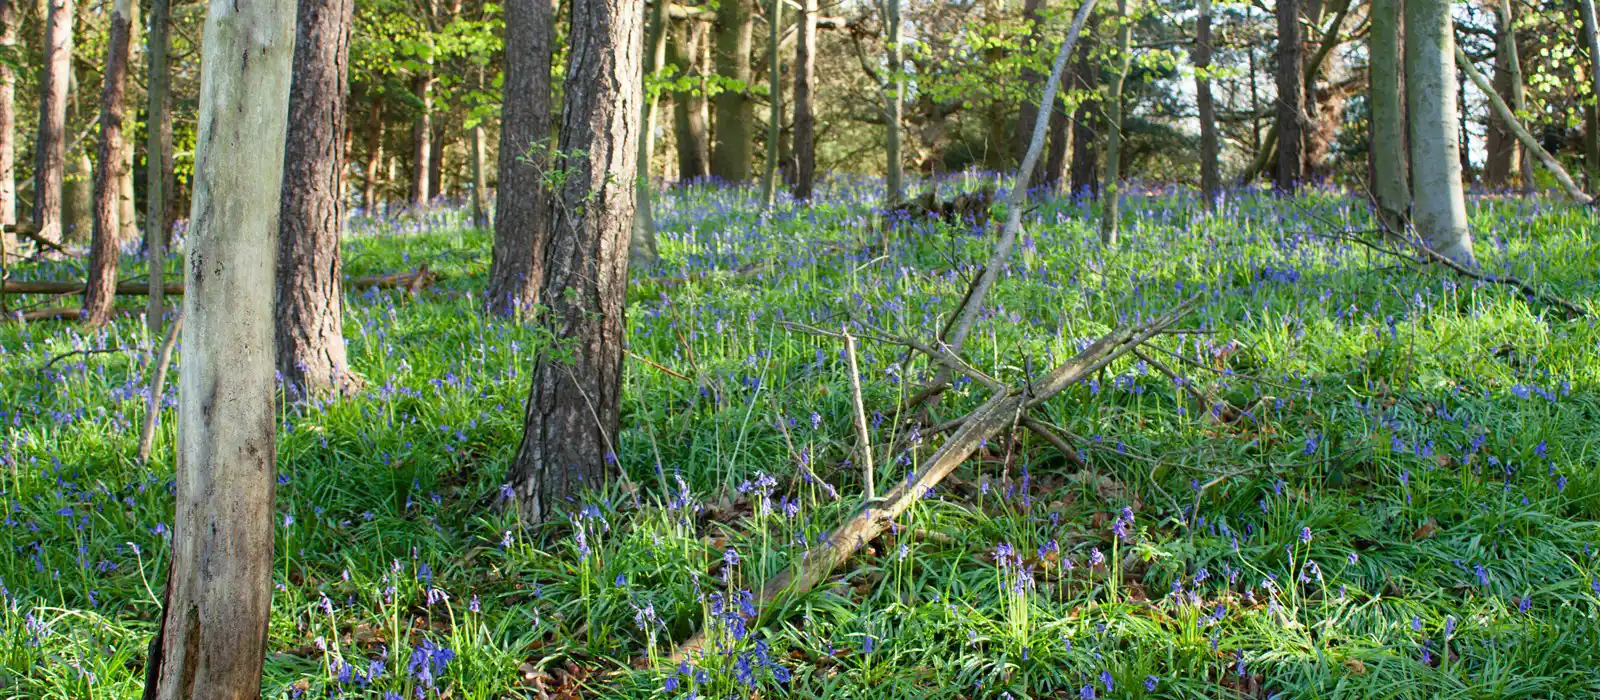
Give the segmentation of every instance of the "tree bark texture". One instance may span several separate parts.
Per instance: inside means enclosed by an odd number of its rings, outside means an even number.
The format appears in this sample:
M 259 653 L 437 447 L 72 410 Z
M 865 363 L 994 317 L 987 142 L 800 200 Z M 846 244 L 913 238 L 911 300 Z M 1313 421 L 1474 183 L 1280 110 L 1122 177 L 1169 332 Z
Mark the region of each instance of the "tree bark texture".
M 562 186 L 552 197 L 552 234 L 546 252 L 540 321 L 554 344 L 541 350 L 534 366 L 523 439 L 507 476 L 523 518 L 539 522 L 570 506 L 580 490 L 601 485 L 615 470 L 622 372 L 629 237 L 635 214 L 634 174 L 641 107 L 642 0 L 572 0 L 570 60 L 564 88 L 559 167 L 566 173 Z
M 804 0 L 797 24 L 797 36 L 793 83 L 793 146 L 795 165 L 793 196 L 798 202 L 810 199 L 814 190 L 816 173 L 815 140 L 816 126 L 813 93 L 815 86 L 818 0 Z
M 1200 160 L 1201 196 L 1207 211 L 1213 207 L 1220 192 L 1220 178 L 1218 169 L 1219 147 L 1214 100 L 1209 72 L 1212 58 L 1212 0 L 1199 0 L 1199 12 L 1196 23 L 1196 37 L 1194 53 L 1194 63 L 1196 71 L 1196 97 L 1200 131 Z
M 1276 7 L 1277 31 L 1277 110 L 1278 120 L 1277 163 L 1275 186 L 1279 192 L 1292 193 L 1297 190 L 1303 178 L 1303 159 L 1305 108 L 1305 84 L 1302 71 L 1302 33 L 1300 29 L 1300 2 L 1296 0 L 1278 0 Z
M 429 70 L 416 77 L 414 84 L 414 91 L 420 102 L 419 112 L 413 120 L 412 133 L 412 160 L 413 166 L 411 196 L 411 204 L 417 208 L 428 204 L 434 191 L 429 177 L 434 170 L 431 163 L 433 153 L 432 142 L 433 135 L 432 114 L 432 91 L 434 80 L 430 66 Z
M 1381 221 L 1388 231 L 1398 234 L 1404 232 L 1411 205 L 1407 168 L 1405 127 L 1404 54 L 1401 40 L 1402 0 L 1372 0 L 1370 12 L 1369 56 L 1370 70 L 1369 100 L 1371 109 L 1371 145 L 1374 180 L 1372 190 Z
M 145 697 L 159 700 L 259 697 L 272 589 L 276 406 L 273 370 L 273 280 L 296 7 L 292 0 L 216 0 L 210 4 L 204 32 L 204 73 L 200 87 L 193 197 L 188 242 L 180 388 L 178 460 L 175 487 L 176 513 L 163 617 Z
M 677 74 L 691 77 L 697 83 L 695 88 L 677 93 L 673 96 L 674 112 L 674 129 L 677 155 L 678 177 L 680 181 L 692 181 L 709 177 L 711 173 L 710 150 L 708 131 L 708 106 L 704 91 L 706 73 L 704 55 L 708 49 L 709 23 L 696 21 L 679 22 L 669 43 L 669 59 L 677 69 Z
M 125 166 L 123 130 L 126 81 L 131 55 L 130 36 L 132 24 L 132 0 L 117 0 L 113 7 L 101 99 L 100 134 L 97 155 L 99 166 L 94 172 L 93 195 L 93 226 L 87 284 L 84 299 L 85 321 L 92 328 L 109 322 L 115 298 L 120 247 L 122 171 Z
M 346 126 L 347 80 L 354 0 L 298 0 L 297 28 L 284 161 L 276 278 L 275 330 L 278 372 L 287 388 L 307 396 L 354 390 L 343 337 L 340 239 L 345 215 L 343 134 Z
M 15 166 L 16 136 L 15 89 L 18 77 L 16 69 L 7 62 L 0 62 L 0 225 L 12 225 L 17 223 L 17 194 Z M 8 53 L 16 49 L 19 19 L 16 0 L 0 0 L 0 50 Z M 16 245 L 13 234 L 0 231 L 0 256 L 15 253 Z
M 151 337 L 161 337 L 165 305 L 163 297 L 168 235 L 170 228 L 169 216 L 174 180 L 172 145 L 172 120 L 169 99 L 170 0 L 151 0 L 147 54 L 146 200 L 145 253 L 150 264 L 149 283 L 150 293 L 145 319 Z
M 1495 0 L 1492 8 L 1495 16 L 1495 53 L 1493 89 L 1503 100 L 1521 110 L 1522 79 L 1514 23 L 1515 18 L 1512 0 Z M 1513 133 L 1496 119 L 1488 121 L 1484 178 L 1487 185 L 1493 188 L 1506 188 L 1521 174 L 1522 148 Z
M 551 71 L 554 13 L 551 0 L 508 0 L 506 4 L 506 61 L 498 159 L 498 195 L 495 203 L 494 240 L 491 267 L 486 294 L 486 309 L 488 314 L 517 319 L 526 318 L 539 300 L 545 242 L 549 235 L 550 195 L 542 181 L 547 167 L 551 126 Z
M 1454 38 L 1449 0 L 1409 0 L 1405 5 L 1406 84 L 1409 118 L 1413 206 L 1412 221 L 1419 236 L 1434 251 L 1466 267 L 1476 267 L 1466 210 L 1460 163 L 1457 115 L 1459 97 L 1454 60 Z
M 724 0 L 718 4 L 716 23 L 715 60 L 717 75 L 724 80 L 736 82 L 737 87 L 728 87 L 714 96 L 715 118 L 715 133 L 711 165 L 712 175 L 727 182 L 740 183 L 747 181 L 751 176 L 752 154 L 751 130 L 754 120 L 753 104 L 748 93 L 752 77 L 750 59 L 753 26 L 751 0 Z
M 62 226 L 63 206 L 63 189 L 66 166 L 66 124 L 68 92 L 71 81 L 71 63 L 73 50 L 74 0 L 47 0 L 46 32 L 40 85 L 38 126 L 35 147 L 34 200 L 33 221 L 40 237 L 55 244 L 65 240 Z

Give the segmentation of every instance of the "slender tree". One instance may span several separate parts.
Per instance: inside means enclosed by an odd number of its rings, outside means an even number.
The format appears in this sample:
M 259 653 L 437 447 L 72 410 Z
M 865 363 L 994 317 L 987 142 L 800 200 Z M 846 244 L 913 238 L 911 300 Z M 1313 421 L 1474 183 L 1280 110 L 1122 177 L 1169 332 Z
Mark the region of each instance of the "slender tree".
M 278 372 L 289 389 L 308 395 L 351 392 L 357 386 L 349 370 L 342 321 L 342 289 L 340 243 L 345 207 L 343 135 L 346 129 L 347 79 L 354 0 L 298 0 L 297 27 L 285 152 L 277 256 L 275 323 Z
M 1458 92 L 1454 59 L 1454 35 L 1448 0 L 1408 0 L 1405 4 L 1405 58 L 1412 172 L 1413 222 L 1418 234 L 1429 248 L 1463 265 L 1476 267 L 1466 210 L 1462 180 L 1457 129 Z
M 113 6 L 102 93 L 98 153 L 99 166 L 94 173 L 93 226 L 90 261 L 84 302 L 85 320 L 92 327 L 103 325 L 109 321 L 115 298 L 119 258 L 122 170 L 125 166 L 123 130 L 126 78 L 131 57 L 130 36 L 133 18 L 132 0 L 116 0 Z
M 1022 65 L 1021 76 L 1025 96 L 1018 102 L 1015 130 L 1010 144 L 1013 150 L 1013 156 L 1019 163 L 1025 154 L 1040 105 L 1031 97 L 1039 88 L 1045 77 L 1034 66 L 1032 60 L 1025 60 Z M 1027 29 L 1023 45 L 1027 55 L 1042 42 L 1044 0 L 1023 0 L 1022 19 Z M 1032 178 L 1035 183 L 1039 182 L 1038 173 Z
M 554 196 L 551 238 L 546 251 L 540 322 L 555 344 L 540 351 L 534 365 L 522 444 L 507 476 L 522 517 L 540 522 L 569 507 L 580 489 L 601 486 L 615 470 L 620 408 L 629 235 L 634 220 L 636 151 L 642 98 L 640 91 L 643 11 L 638 0 L 572 0 L 569 66 L 565 82 L 558 165 L 564 179 Z
M 71 71 L 75 7 L 74 0 L 47 0 L 46 29 L 40 85 L 39 114 L 35 154 L 33 222 L 41 239 L 55 243 L 62 242 L 63 186 L 66 167 L 66 122 Z
M 813 102 L 816 69 L 818 0 L 804 0 L 797 24 L 797 35 L 793 82 L 793 146 L 795 162 L 793 197 L 797 200 L 808 200 L 812 195 L 816 173 L 815 148 L 815 110 Z
M 1196 99 L 1200 130 L 1200 158 L 1201 192 L 1204 205 L 1208 210 L 1213 207 L 1220 192 L 1220 178 L 1218 170 L 1219 142 L 1210 74 L 1212 57 L 1212 0 L 1199 0 L 1194 53 L 1196 84 Z
M 417 207 L 428 205 L 434 190 L 430 180 L 433 171 L 431 158 L 434 151 L 432 142 L 434 130 L 433 121 L 433 88 L 435 80 L 430 63 L 425 70 L 414 78 L 413 91 L 418 99 L 418 112 L 412 123 L 412 155 L 413 169 L 411 185 L 411 205 Z
M 471 217 L 473 225 L 479 228 L 486 228 L 489 223 L 489 195 L 487 183 L 486 136 L 482 117 L 474 117 L 469 136 L 469 144 L 471 160 L 472 192 L 471 203 Z M 476 68 L 475 82 L 477 91 L 482 92 L 486 87 L 484 66 L 480 65 Z
M 486 292 L 486 310 L 493 315 L 519 319 L 531 312 L 539 299 L 545 242 L 549 232 L 549 194 L 543 182 L 551 123 L 551 71 L 554 13 L 551 0 L 507 0 L 505 7 L 505 71 L 498 156 L 499 192 L 496 201 L 494 241 L 490 274 Z
M 1582 20 L 1582 28 L 1585 46 L 1589 57 L 1589 69 L 1584 76 L 1589 85 L 1589 95 L 1591 100 L 1600 100 L 1600 23 L 1597 19 L 1594 0 L 1577 0 Z M 1586 129 L 1587 167 L 1591 189 L 1600 183 L 1600 111 L 1592 101 L 1588 108 Z
M 1515 28 L 1514 4 L 1510 0 L 1495 0 L 1492 6 L 1495 17 L 1495 52 L 1493 89 L 1503 100 L 1513 105 L 1516 111 L 1521 111 L 1522 81 Z M 1484 174 L 1486 185 L 1503 189 L 1521 172 L 1522 150 L 1513 133 L 1497 120 L 1488 120 Z
M 642 132 L 638 140 L 637 173 L 638 190 L 635 225 L 630 246 L 631 262 L 642 265 L 654 263 L 659 259 L 657 248 L 657 234 L 651 204 L 653 200 L 651 178 L 660 89 L 658 82 L 661 72 L 666 64 L 666 48 L 671 21 L 669 0 L 655 0 L 650 4 L 644 56 L 646 82 L 641 120 Z
M 293 0 L 215 0 L 210 5 L 204 32 L 192 209 L 189 221 L 179 387 L 178 464 L 175 482 L 176 511 L 160 633 L 152 647 L 145 697 L 155 700 L 190 700 L 194 698 L 256 698 L 260 694 L 272 585 L 275 470 L 277 416 L 273 370 L 273 277 L 296 9 Z
M 1279 192 L 1292 193 L 1297 190 L 1303 178 L 1303 159 L 1305 108 L 1305 82 L 1303 75 L 1300 0 L 1277 0 L 1276 13 L 1278 35 L 1277 46 L 1277 164 L 1275 186 Z
M 1407 169 L 1405 129 L 1405 93 L 1402 79 L 1404 58 L 1401 40 L 1401 0 L 1372 0 L 1370 12 L 1369 57 L 1370 68 L 1371 150 L 1373 169 L 1373 194 L 1380 219 L 1389 232 L 1398 235 L 1404 233 L 1411 203 Z
M 16 223 L 16 178 L 15 169 L 16 135 L 15 92 L 17 72 L 9 61 L 0 61 L 0 225 L 9 226 Z M 19 20 L 16 0 L 0 0 L 0 51 L 9 56 L 16 46 Z M 0 265 L 3 265 L 3 257 L 16 249 L 11 232 L 0 231 Z
M 904 54 L 900 0 L 883 0 L 886 7 L 887 66 L 885 92 L 886 156 L 886 199 L 890 207 L 904 200 L 903 171 L 903 158 L 901 150 L 901 125 L 903 118 L 904 92 Z
M 687 181 L 709 177 L 711 173 L 710 140 L 707 131 L 709 114 L 706 90 L 705 55 L 708 49 L 707 35 L 710 27 L 708 22 L 690 20 L 679 23 L 669 44 L 669 59 L 680 75 L 688 76 L 694 84 L 691 88 L 674 94 L 674 128 L 679 179 Z
M 1121 194 L 1120 169 L 1123 120 L 1123 95 L 1125 83 L 1131 67 L 1132 54 L 1131 39 L 1132 20 L 1128 12 L 1128 0 L 1119 0 L 1117 11 L 1118 34 L 1117 65 L 1113 72 L 1112 80 L 1106 100 L 1107 126 L 1104 196 L 1100 225 L 1101 242 L 1107 246 L 1117 245 L 1120 229 L 1120 202 Z
M 769 29 L 769 94 L 768 127 L 764 173 L 762 183 L 762 199 L 765 206 L 769 208 L 775 204 L 781 148 L 782 101 L 780 40 L 782 33 L 782 11 L 784 0 L 770 0 L 767 21 Z
M 146 213 L 145 250 L 149 265 L 149 291 L 146 321 L 151 337 L 161 337 L 165 309 L 164 292 L 169 224 L 168 219 L 174 173 L 172 159 L 172 119 L 169 104 L 170 69 L 169 64 L 170 0 L 151 0 L 150 25 L 147 50 L 148 72 L 147 82 L 146 177 Z
M 715 130 L 711 158 L 711 175 L 729 182 L 746 182 L 751 176 L 751 128 L 754 121 L 753 104 L 748 93 L 751 77 L 750 57 L 753 27 L 751 0 L 722 0 L 717 4 L 715 50 L 716 73 L 719 79 L 730 82 L 714 96 Z
M 1098 16 L 1092 15 L 1083 42 L 1076 48 L 1076 62 L 1072 72 L 1074 89 L 1086 96 L 1075 109 L 1072 120 L 1072 156 L 1070 168 L 1070 189 L 1074 197 L 1097 197 L 1099 193 L 1098 135 L 1100 119 L 1098 93 L 1100 66 L 1091 59 Z
M 366 160 L 363 169 L 362 207 L 371 213 L 379 205 L 379 183 L 384 155 L 383 141 L 385 132 L 384 109 L 385 100 L 383 92 L 378 92 L 372 99 L 372 107 L 366 122 Z

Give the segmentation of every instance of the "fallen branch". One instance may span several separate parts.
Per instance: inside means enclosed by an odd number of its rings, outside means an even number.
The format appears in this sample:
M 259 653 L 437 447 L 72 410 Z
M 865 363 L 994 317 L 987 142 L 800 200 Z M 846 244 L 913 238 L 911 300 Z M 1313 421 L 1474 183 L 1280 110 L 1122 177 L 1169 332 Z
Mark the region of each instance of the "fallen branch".
M 424 266 L 412 271 L 352 278 L 345 281 L 345 289 L 350 290 L 401 288 L 414 292 L 437 281 L 439 276 Z M 6 281 L 0 288 L 0 294 L 43 294 L 66 295 L 84 293 L 85 284 L 74 282 L 31 281 Z M 116 288 L 116 294 L 126 296 L 145 296 L 149 294 L 149 286 L 143 282 L 120 282 Z M 163 285 L 163 292 L 167 295 L 184 295 L 184 286 L 181 282 Z
M 1125 355 L 1180 320 L 1201 297 L 1195 296 L 1143 326 L 1117 328 L 1033 384 L 997 390 L 987 401 L 966 416 L 957 430 L 924 462 L 921 470 L 898 484 L 882 498 L 866 501 L 853 515 L 793 565 L 765 583 L 757 595 L 757 604 L 768 613 L 786 601 L 810 591 L 863 545 L 882 534 L 893 521 L 975 453 L 983 443 L 1014 424 L 1022 414 Z M 671 658 L 678 662 L 702 650 L 708 641 L 704 629 L 679 646 Z

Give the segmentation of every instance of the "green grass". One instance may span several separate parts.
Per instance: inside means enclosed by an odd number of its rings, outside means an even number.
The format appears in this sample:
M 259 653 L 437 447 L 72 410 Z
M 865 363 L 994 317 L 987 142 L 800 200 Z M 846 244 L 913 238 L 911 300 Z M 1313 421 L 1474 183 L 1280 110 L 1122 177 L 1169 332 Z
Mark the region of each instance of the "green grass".
M 861 497 L 859 470 L 840 465 L 856 442 L 840 344 L 782 327 L 781 320 L 928 337 L 957 301 L 992 241 L 963 227 L 918 221 L 862 254 L 857 242 L 876 240 L 878 183 L 835 179 L 813 207 L 764 214 L 744 190 L 676 190 L 658 204 L 663 264 L 634 272 L 628 349 L 691 380 L 630 360 L 625 376 L 620 478 L 571 521 L 529 528 L 493 504 L 518 440 L 538 334 L 479 316 L 490 239 L 448 208 L 416 216 L 355 217 L 344 254 L 350 276 L 429 266 L 446 280 L 413 298 L 398 290 L 352 294 L 345 309 L 351 359 L 367 388 L 353 400 L 285 405 L 280 430 L 277 546 L 266 697 L 532 697 L 566 690 L 587 697 L 1079 697 L 1087 684 L 1098 697 L 1472 698 L 1600 696 L 1600 391 L 1600 330 L 1495 287 L 1414 268 L 1309 234 L 1370 226 L 1363 204 L 1328 192 L 1283 201 L 1239 191 L 1210 219 L 1186 191 L 1132 194 L 1120 250 L 1102 250 L 1088 204 L 1042 201 L 965 354 L 978 368 L 1013 383 L 1069 357 L 1091 338 L 1202 293 L 1189 333 L 1158 340 L 1164 362 L 1249 415 L 1220 424 L 1157 370 L 1130 358 L 1060 395 L 1038 415 L 1077 438 L 1087 471 L 1030 435 L 1001 436 L 816 591 L 756 622 L 740 604 L 749 589 L 802 557 Z M 90 335 L 68 324 L 0 325 L 0 534 L 0 698 L 129 698 L 138 696 L 147 643 L 157 624 L 173 504 L 171 409 L 148 469 L 134 460 L 151 342 L 134 315 Z M 1592 213 L 1546 200 L 1484 199 L 1471 203 L 1478 251 L 1489 271 L 1508 271 L 1595 307 L 1600 229 Z M 860 353 L 868 410 L 891 410 L 931 369 L 899 348 L 864 342 Z M 664 657 L 704 625 L 720 650 L 682 673 Z M 939 439 L 927 435 L 920 451 L 877 456 L 879 485 L 903 478 Z M 982 401 L 981 389 L 963 381 L 938 407 L 945 420 Z M 14 271 L 19 278 L 70 279 L 74 263 L 36 263 Z M 873 415 L 877 446 L 911 428 Z M 1111 532 L 1125 506 L 1134 514 L 1128 539 Z M 802 460 L 828 484 L 803 478 Z

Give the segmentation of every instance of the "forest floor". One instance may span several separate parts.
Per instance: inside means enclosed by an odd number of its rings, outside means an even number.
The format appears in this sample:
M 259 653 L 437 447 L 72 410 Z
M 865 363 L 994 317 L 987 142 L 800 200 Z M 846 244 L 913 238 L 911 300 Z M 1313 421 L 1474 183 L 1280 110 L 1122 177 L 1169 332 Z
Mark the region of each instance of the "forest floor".
M 1285 200 L 1239 191 L 1208 219 L 1187 190 L 1129 193 L 1121 248 L 1100 246 L 1090 203 L 1042 200 L 964 355 L 986 374 L 1015 384 L 1071 356 L 1114 326 L 1146 319 L 1198 293 L 1185 333 L 1155 339 L 1158 354 L 1212 405 L 1132 355 L 1059 395 L 1034 415 L 1071 437 L 1086 467 L 1031 434 L 1000 435 L 812 593 L 755 619 L 749 589 L 799 559 L 861 502 L 861 473 L 844 461 L 858 444 L 842 343 L 780 322 L 931 338 L 993 243 L 971 226 L 919 221 L 879 239 L 873 181 L 833 180 L 813 206 L 762 213 L 751 192 L 717 187 L 664 192 L 658 206 L 663 263 L 633 273 L 628 338 L 627 360 L 618 479 L 570 521 L 528 528 L 494 502 L 519 438 L 538 333 L 479 314 L 491 239 L 447 206 L 418 215 L 354 216 L 344 258 L 351 277 L 430 266 L 443 280 L 427 289 L 351 292 L 345 313 L 351 359 L 366 388 L 352 400 L 286 404 L 280 432 L 276 576 L 264 691 L 269 698 L 737 697 L 932 698 L 1004 697 L 1600 698 L 1600 329 L 1501 287 L 1418 267 L 1327 236 L 1371 227 L 1363 202 L 1328 192 Z M 132 310 L 110 327 L 89 335 L 66 323 L 0 324 L 0 698 L 132 698 L 138 695 L 171 541 L 174 381 L 151 467 L 135 460 L 153 342 Z M 1552 201 L 1477 196 L 1470 205 L 1478 253 L 1489 271 L 1511 273 L 1600 311 L 1600 227 L 1594 213 Z M 863 339 L 859 357 L 873 442 L 881 448 L 908 428 L 887 414 L 931 369 L 898 347 Z M 932 432 L 901 441 L 915 448 L 878 458 L 877 483 L 895 485 L 940 441 Z M 675 645 L 708 624 L 723 651 L 680 665 L 667 659 Z M 986 391 L 961 380 L 935 410 L 945 420 L 978 405 Z M 15 268 L 17 279 L 82 279 L 81 261 Z M 143 263 L 127 256 L 124 277 L 139 278 Z

